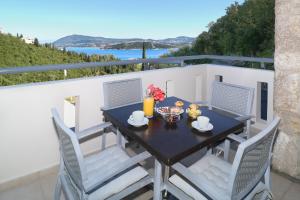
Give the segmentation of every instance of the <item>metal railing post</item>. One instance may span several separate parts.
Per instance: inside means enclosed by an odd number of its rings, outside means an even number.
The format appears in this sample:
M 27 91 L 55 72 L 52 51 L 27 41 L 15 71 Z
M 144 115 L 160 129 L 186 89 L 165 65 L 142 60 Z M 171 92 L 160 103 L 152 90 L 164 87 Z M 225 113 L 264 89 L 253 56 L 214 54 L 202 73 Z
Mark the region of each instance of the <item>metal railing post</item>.
M 185 64 L 184 60 L 181 60 L 180 66 L 183 67 L 185 66 Z

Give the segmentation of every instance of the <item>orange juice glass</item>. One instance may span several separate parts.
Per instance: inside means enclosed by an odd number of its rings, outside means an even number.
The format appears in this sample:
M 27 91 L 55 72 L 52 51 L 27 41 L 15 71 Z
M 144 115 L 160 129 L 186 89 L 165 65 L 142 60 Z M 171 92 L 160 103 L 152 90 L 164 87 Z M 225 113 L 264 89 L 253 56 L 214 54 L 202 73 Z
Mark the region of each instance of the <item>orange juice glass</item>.
M 154 105 L 154 98 L 150 96 L 148 96 L 144 98 L 143 106 L 143 110 L 145 114 L 145 117 L 149 118 L 153 117 Z

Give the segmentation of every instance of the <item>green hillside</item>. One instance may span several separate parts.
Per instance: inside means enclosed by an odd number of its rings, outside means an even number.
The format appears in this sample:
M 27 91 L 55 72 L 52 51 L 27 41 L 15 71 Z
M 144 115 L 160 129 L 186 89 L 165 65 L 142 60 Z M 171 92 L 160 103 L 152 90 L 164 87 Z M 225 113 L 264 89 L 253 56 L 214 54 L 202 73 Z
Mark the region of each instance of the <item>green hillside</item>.
M 110 55 L 105 56 L 95 55 L 78 54 L 74 52 L 70 52 L 62 51 L 52 47 L 50 44 L 40 45 L 26 44 L 21 38 L 13 36 L 9 34 L 0 34 L 0 68 L 6 67 L 27 66 L 39 65 L 58 64 L 70 63 L 87 62 L 93 62 L 100 61 L 98 62 L 117 60 L 117 59 Z M 12 85 L 25 83 L 38 82 L 66 79 L 89 76 L 93 76 L 106 74 L 119 73 L 140 70 L 136 66 L 120 67 L 115 66 L 109 67 L 88 69 L 68 70 L 67 72 L 67 76 L 65 76 L 63 71 L 56 71 L 33 73 L 26 73 L 10 75 L 0 75 L 0 86 Z
M 246 0 L 241 6 L 237 3 L 233 4 L 226 9 L 226 14 L 215 22 L 208 23 L 208 31 L 202 32 L 197 38 L 192 47 L 181 48 L 179 51 L 172 53 L 172 56 L 192 55 L 201 54 L 230 55 L 261 57 L 273 57 L 274 49 L 274 35 L 275 13 L 274 9 L 275 5 L 275 0 Z
M 60 51 L 60 50 L 48 47 L 42 46 L 41 45 L 37 46 L 29 44 L 25 44 L 23 40 L 19 38 L 6 34 L 0 34 L 0 67 L 4 67 L 25 66 L 35 65 L 52 64 L 66 63 L 83 62 L 85 56 L 72 53 L 68 53 Z

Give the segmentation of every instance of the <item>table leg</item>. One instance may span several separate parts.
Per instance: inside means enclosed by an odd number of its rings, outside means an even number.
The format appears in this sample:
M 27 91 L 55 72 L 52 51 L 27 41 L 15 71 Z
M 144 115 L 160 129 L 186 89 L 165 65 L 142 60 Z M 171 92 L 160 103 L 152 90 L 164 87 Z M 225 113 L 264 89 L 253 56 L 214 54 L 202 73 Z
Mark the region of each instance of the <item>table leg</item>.
M 155 172 L 154 181 L 154 195 L 153 199 L 156 200 L 161 200 L 161 188 L 162 176 L 161 178 L 162 172 L 162 167 L 158 160 L 155 159 L 155 170 L 154 174 Z
M 117 131 L 117 142 L 118 146 L 123 148 L 124 150 L 126 146 L 125 147 L 126 143 L 126 140 L 125 139 L 119 130 L 118 128 Z
M 164 179 L 164 183 L 166 183 L 168 181 L 170 170 L 169 166 L 165 165 Z M 165 199 L 167 196 L 168 192 L 169 191 L 165 190 L 163 196 Z

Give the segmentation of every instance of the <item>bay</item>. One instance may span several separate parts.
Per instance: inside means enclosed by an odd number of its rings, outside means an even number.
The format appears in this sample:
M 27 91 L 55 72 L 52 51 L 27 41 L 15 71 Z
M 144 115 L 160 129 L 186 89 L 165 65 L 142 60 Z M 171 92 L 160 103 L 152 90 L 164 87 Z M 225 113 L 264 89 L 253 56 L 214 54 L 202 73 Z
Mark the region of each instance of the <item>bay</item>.
M 96 54 L 101 55 L 112 55 L 119 59 L 124 60 L 137 59 L 142 58 L 142 49 L 102 49 L 94 47 L 67 47 L 66 50 L 69 51 L 73 51 L 77 53 L 84 53 L 88 55 Z M 158 58 L 163 55 L 169 53 L 176 49 L 147 49 L 146 52 L 146 57 L 149 58 Z

